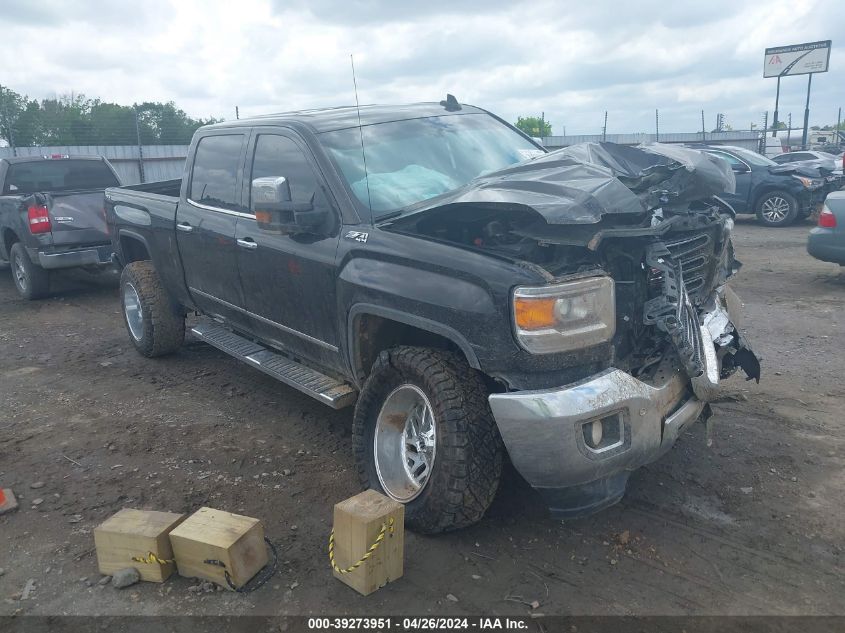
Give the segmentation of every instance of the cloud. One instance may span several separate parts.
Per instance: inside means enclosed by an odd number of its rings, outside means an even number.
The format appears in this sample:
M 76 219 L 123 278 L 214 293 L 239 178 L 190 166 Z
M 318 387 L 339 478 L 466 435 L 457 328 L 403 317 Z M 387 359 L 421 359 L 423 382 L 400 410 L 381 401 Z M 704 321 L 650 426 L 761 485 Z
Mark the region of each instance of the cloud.
M 774 109 L 774 81 L 761 78 L 764 47 L 837 37 L 830 27 L 845 24 L 845 4 L 838 0 L 756 0 L 740 3 L 718 0 L 692 2 L 595 0 L 586 3 L 429 0 L 426 4 L 377 0 L 242 0 L 238 2 L 189 0 L 149 0 L 131 5 L 103 0 L 71 4 L 54 0 L 6 0 L 0 21 L 6 41 L 22 43 L 17 54 L 0 57 L 0 75 L 11 89 L 39 98 L 73 92 L 121 103 L 171 99 L 194 116 L 233 117 L 236 104 L 243 115 L 350 104 L 354 101 L 348 55 L 354 53 L 361 103 L 397 103 L 440 100 L 448 92 L 514 121 L 518 115 L 544 114 L 560 133 L 599 133 L 607 109 L 609 132 L 653 131 L 655 108 L 660 110 L 661 132 L 700 130 L 702 109 L 709 129 L 720 111 L 735 128 L 762 123 L 763 111 Z M 830 73 L 813 78 L 812 122 L 832 123 L 841 104 L 845 53 L 835 40 Z M 792 112 L 795 124 L 803 117 L 804 78 L 788 78 L 782 82 L 780 116 Z

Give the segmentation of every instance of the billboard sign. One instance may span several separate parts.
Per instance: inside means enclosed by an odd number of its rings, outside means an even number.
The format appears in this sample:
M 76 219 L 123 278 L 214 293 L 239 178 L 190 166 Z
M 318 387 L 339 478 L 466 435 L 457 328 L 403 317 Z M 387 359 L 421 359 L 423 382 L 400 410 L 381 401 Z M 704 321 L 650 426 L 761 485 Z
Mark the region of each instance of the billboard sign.
M 828 68 L 831 48 L 831 40 L 770 48 L 765 49 L 764 78 L 798 75 L 813 73 L 827 72 Z

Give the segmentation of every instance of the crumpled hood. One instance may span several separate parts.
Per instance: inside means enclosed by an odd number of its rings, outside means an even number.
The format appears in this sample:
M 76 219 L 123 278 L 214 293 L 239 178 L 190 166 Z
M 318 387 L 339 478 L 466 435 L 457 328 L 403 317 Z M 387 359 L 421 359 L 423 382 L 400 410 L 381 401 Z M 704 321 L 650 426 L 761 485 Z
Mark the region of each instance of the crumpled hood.
M 699 151 L 683 147 L 654 144 L 632 147 L 608 143 L 583 143 L 552 152 L 476 178 L 460 188 L 410 207 L 408 211 L 413 213 L 455 205 L 485 205 L 518 209 L 528 208 L 540 214 L 548 224 L 592 224 L 600 222 L 604 215 L 642 214 L 648 209 L 662 205 L 681 204 L 735 190 L 735 178 L 727 162 Z
M 821 176 L 828 175 L 836 169 L 835 161 L 822 159 L 817 159 L 769 166 L 769 172 L 775 174 L 795 174 L 802 176 L 813 178 L 818 178 Z

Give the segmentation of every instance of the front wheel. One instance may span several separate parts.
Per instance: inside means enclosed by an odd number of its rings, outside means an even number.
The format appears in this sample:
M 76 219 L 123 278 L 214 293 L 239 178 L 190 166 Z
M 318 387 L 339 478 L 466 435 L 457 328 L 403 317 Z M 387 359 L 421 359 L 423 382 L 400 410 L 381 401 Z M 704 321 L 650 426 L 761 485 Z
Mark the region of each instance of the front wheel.
M 25 299 L 32 300 L 45 297 L 49 293 L 50 283 L 50 276 L 49 272 L 31 261 L 23 245 L 18 241 L 10 248 L 10 266 L 15 285 L 20 295 Z
M 501 439 L 487 401 L 487 391 L 480 376 L 455 354 L 426 348 L 398 347 L 382 353 L 374 365 L 357 402 L 353 424 L 353 444 L 357 468 L 363 485 L 381 492 L 405 505 L 406 524 L 419 532 L 435 533 L 466 527 L 481 519 L 495 496 L 501 474 L 504 452 Z
M 772 227 L 784 227 L 790 225 L 796 220 L 798 213 L 798 204 L 796 198 L 789 193 L 782 191 L 773 191 L 763 195 L 757 203 L 756 214 L 758 220 L 762 225 Z
M 185 331 L 185 317 L 171 302 L 152 263 L 148 261 L 139 261 L 128 264 L 122 271 L 120 285 L 121 298 L 125 325 L 135 347 L 143 356 L 154 357 L 175 352 L 183 344 Z

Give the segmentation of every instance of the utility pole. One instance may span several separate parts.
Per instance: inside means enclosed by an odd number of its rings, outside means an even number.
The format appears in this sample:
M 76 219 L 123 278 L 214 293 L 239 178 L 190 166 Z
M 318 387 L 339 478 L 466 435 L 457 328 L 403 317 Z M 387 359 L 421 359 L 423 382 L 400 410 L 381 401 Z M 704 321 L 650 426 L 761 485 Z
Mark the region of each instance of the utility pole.
M 143 151 L 141 141 L 137 107 L 134 108 L 136 135 L 137 144 L 139 155 L 138 162 L 140 182 L 145 183 L 145 178 L 143 158 Z
M 842 109 L 843 108 L 839 107 L 838 111 L 836 131 L 836 137 L 837 145 L 841 145 L 841 136 L 840 134 Z
M 236 120 L 239 120 L 239 109 L 237 105 L 235 107 Z
M 791 147 L 790 146 L 791 130 L 792 124 L 792 120 L 791 111 L 788 115 L 788 121 L 787 142 L 787 148 Z
M 802 138 L 802 149 L 807 150 L 807 143 L 809 127 L 809 105 L 811 86 L 813 73 L 808 73 L 808 81 L 806 101 L 804 115 L 804 128 Z
M 701 112 L 701 116 L 702 136 L 702 140 L 706 142 L 706 133 L 705 122 L 704 111 L 702 108 Z
M 655 109 L 655 127 L 656 131 L 655 136 L 655 142 L 659 142 L 659 113 L 658 109 Z
M 781 77 L 779 74 L 777 78 L 776 99 L 774 112 L 773 123 L 773 128 L 772 137 L 776 137 L 777 128 L 778 122 L 778 110 L 779 94 Z
M 602 134 L 602 141 L 605 142 L 606 140 L 607 125 L 608 113 L 609 112 L 605 111 L 604 116 L 604 122 Z
M 543 138 L 546 136 L 545 133 L 545 125 L 544 110 L 541 114 L 540 137 Z

